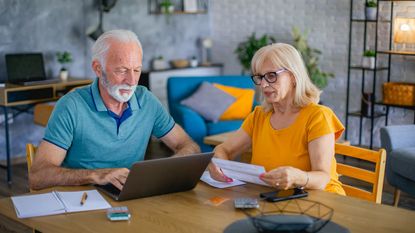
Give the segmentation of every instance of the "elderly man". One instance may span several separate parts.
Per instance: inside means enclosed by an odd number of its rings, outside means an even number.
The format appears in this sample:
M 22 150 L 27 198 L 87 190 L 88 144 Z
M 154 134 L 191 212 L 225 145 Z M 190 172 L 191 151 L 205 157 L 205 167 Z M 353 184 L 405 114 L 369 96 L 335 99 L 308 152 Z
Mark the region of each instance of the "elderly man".
M 137 85 L 141 74 L 143 53 L 141 45 L 137 37 L 133 32 L 125 30 L 114 30 L 105 33 L 98 38 L 92 49 L 93 60 L 91 66 L 98 78 L 89 86 L 74 91 L 61 98 L 57 103 L 54 111 L 48 123 L 43 140 L 38 149 L 29 176 L 29 181 L 31 189 L 40 189 L 52 186 L 63 185 L 103 184 L 111 183 L 121 190 L 129 172 L 129 168 L 134 162 L 143 160 L 147 144 L 151 135 L 156 136 L 177 154 L 181 155 L 199 152 L 200 148 L 192 141 L 180 126 L 176 124 L 157 99 L 145 88 Z

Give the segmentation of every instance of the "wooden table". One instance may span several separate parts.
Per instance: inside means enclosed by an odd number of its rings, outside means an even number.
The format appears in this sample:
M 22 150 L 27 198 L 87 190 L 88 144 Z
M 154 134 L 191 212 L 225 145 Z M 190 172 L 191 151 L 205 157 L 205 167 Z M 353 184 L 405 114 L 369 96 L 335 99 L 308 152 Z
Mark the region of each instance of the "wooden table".
M 120 202 L 115 202 L 105 196 L 112 206 L 127 206 L 132 214 L 131 220 L 127 222 L 111 222 L 107 220 L 104 210 L 75 213 L 26 219 L 18 219 L 10 198 L 0 199 L 0 225 L 12 221 L 16 221 L 45 233 L 52 232 L 121 232 L 125 233 L 132 232 L 222 232 L 228 225 L 237 220 L 246 218 L 242 212 L 234 209 L 232 199 L 239 197 L 257 197 L 259 192 L 269 191 L 271 188 L 250 184 L 224 189 L 217 189 L 200 182 L 195 189 L 190 191 Z M 320 202 L 334 209 L 333 221 L 348 228 L 352 233 L 367 232 L 414 232 L 415 226 L 415 212 L 403 209 L 378 204 L 358 199 L 338 195 L 321 191 L 311 191 L 306 199 Z M 230 200 L 217 207 L 206 204 L 206 200 L 216 196 L 229 198 Z M 87 189 L 92 189 L 88 186 L 81 187 L 60 187 L 55 189 L 65 191 Z

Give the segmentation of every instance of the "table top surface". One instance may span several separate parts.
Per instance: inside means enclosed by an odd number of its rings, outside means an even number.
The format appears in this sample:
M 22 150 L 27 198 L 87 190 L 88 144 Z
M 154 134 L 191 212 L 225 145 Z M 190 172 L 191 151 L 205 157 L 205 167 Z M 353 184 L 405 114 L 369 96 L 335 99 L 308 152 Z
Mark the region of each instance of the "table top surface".
M 130 221 L 118 222 L 110 222 L 106 217 L 106 211 L 102 210 L 23 219 L 18 219 L 10 198 L 0 199 L 0 214 L 18 222 L 46 233 L 51 232 L 223 232 L 226 227 L 235 221 L 246 218 L 243 212 L 233 208 L 233 199 L 241 197 L 257 197 L 260 192 L 270 191 L 270 188 L 251 184 L 224 189 L 217 189 L 200 182 L 195 189 L 189 191 L 138 199 L 122 202 L 116 202 L 104 195 L 112 206 L 128 206 L 132 216 Z M 347 228 L 352 232 L 394 232 L 414 232 L 415 226 L 415 212 L 390 206 L 382 205 L 358 199 L 338 195 L 317 190 L 309 191 L 309 196 L 304 199 L 308 200 L 317 201 L 334 209 L 333 221 Z M 214 197 L 228 198 L 229 200 L 218 206 L 207 205 L 208 200 Z M 92 186 L 79 186 L 75 187 L 56 187 L 55 190 L 70 191 L 92 189 Z M 261 202 L 261 207 L 266 202 Z M 52 191 L 49 189 L 42 192 Z

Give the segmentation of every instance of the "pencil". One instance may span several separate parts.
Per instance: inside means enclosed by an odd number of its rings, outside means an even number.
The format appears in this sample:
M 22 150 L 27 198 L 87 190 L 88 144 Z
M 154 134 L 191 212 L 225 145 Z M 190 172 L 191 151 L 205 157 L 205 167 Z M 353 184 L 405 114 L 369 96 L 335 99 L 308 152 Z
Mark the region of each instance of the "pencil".
M 85 202 L 87 198 L 88 197 L 87 192 L 84 192 L 81 199 L 80 204 L 83 205 L 84 205 Z

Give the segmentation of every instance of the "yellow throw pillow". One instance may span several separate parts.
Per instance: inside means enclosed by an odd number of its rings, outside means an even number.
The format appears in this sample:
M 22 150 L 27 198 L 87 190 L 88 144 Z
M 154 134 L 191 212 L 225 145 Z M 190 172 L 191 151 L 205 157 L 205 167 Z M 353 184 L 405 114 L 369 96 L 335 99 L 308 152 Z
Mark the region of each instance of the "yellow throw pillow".
M 235 97 L 236 101 L 227 108 L 224 113 L 220 116 L 219 120 L 229 120 L 244 119 L 251 112 L 253 104 L 255 92 L 253 89 L 249 89 L 233 87 L 214 83 L 215 87 L 225 92 L 234 97 Z

